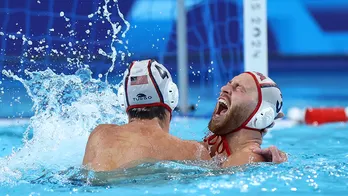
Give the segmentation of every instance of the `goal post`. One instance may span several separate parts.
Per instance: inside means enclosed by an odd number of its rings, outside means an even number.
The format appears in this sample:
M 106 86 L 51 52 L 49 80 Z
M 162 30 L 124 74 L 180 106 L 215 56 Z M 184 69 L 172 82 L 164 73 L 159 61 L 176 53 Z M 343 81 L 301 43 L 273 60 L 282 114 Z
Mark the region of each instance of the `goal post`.
M 188 60 L 187 35 L 187 28 L 186 15 L 185 0 L 177 0 L 177 58 L 178 66 L 177 64 L 178 70 L 178 85 L 180 95 L 179 104 L 179 108 L 181 113 L 186 114 L 188 111 L 188 67 L 187 69 L 188 64 Z
M 244 43 L 244 71 L 256 71 L 268 76 L 268 51 L 267 28 L 267 0 L 243 0 L 243 9 Z

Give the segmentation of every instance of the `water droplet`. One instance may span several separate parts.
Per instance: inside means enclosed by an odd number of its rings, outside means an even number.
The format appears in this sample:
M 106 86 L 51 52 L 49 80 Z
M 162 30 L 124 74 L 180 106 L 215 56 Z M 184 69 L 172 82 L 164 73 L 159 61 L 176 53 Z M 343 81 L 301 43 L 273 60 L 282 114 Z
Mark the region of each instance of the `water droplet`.
M 212 64 L 215 62 L 211 61 L 211 65 Z
M 98 74 L 98 78 L 102 78 L 103 75 L 102 74 Z
M 23 44 L 27 41 L 27 40 L 25 36 L 25 35 L 22 36 Z
M 86 34 L 89 34 L 90 32 L 90 30 L 86 30 Z
M 32 41 L 29 40 L 28 43 L 28 45 L 32 45 L 33 44 Z
M 92 26 L 92 22 L 89 22 L 89 26 Z
M 60 13 L 61 18 L 62 17 L 64 16 L 64 12 L 62 10 Z

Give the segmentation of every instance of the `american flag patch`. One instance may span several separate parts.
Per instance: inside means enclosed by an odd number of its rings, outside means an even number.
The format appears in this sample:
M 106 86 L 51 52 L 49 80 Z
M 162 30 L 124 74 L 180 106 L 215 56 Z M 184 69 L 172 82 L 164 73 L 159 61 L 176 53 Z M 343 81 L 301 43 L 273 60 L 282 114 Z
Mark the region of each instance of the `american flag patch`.
M 148 84 L 148 79 L 147 75 L 142 75 L 144 76 L 135 76 L 131 77 L 131 85 L 137 85 Z

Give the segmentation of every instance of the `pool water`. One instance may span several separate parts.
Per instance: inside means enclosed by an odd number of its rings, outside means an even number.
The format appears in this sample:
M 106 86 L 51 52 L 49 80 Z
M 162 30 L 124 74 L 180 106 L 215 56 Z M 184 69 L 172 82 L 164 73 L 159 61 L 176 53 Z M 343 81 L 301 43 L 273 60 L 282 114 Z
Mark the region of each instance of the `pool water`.
M 24 88 L 19 92 L 26 95 L 31 104 L 23 100 L 14 103 L 20 112 L 32 106 L 34 113 L 30 119 L 0 119 L 0 195 L 65 195 L 69 194 L 100 195 L 188 195 L 229 195 L 243 192 L 253 195 L 265 194 L 300 195 L 322 194 L 326 195 L 343 194 L 348 191 L 347 167 L 348 151 L 347 124 L 338 123 L 318 126 L 297 125 L 286 120 L 277 121 L 276 125 L 264 138 L 263 147 L 275 145 L 289 154 L 289 161 L 281 164 L 264 163 L 226 169 L 219 169 L 214 162 L 162 162 L 141 165 L 135 168 L 107 173 L 87 173 L 80 168 L 86 143 L 91 130 L 99 123 L 123 124 L 127 116 L 119 110 L 116 96 L 113 90 L 116 86 L 91 78 L 89 70 L 82 69 L 74 75 L 59 75 L 49 70 L 38 72 L 28 72 L 29 77 L 24 80 L 8 72 L 3 72 L 9 77 L 20 83 Z M 323 75 L 319 74 L 306 75 L 298 73 L 294 76 L 290 74 L 277 75 L 273 77 L 283 91 L 285 113 L 291 107 L 346 105 L 347 92 L 344 87 L 344 82 L 336 83 L 334 78 L 348 79 L 339 73 L 326 75 L 327 82 L 318 82 Z M 190 95 L 190 102 L 197 104 L 197 110 L 187 118 L 176 114 L 171 124 L 171 133 L 180 138 L 201 141 L 207 132 L 207 124 L 215 103 L 214 95 L 209 94 L 209 90 L 203 91 L 193 88 Z M 112 181 L 95 183 L 94 175 L 114 177 Z M 10 96 L 11 90 L 10 88 L 5 95 Z M 294 84 L 294 77 L 298 83 Z
M 87 140 L 78 140 L 75 144 L 75 148 L 51 148 L 51 154 L 61 154 L 61 160 L 56 160 L 54 164 L 48 160 L 39 164 L 25 164 L 26 160 L 19 156 L 26 156 L 19 152 L 12 154 L 12 158 L 4 158 L 11 153 L 13 147 L 17 148 L 23 146 L 22 134 L 26 129 L 26 123 L 15 124 L 0 127 L 1 141 L 1 163 L 0 191 L 1 195 L 64 195 L 68 194 L 101 195 L 185 195 L 189 194 L 196 195 L 230 195 L 236 193 L 245 192 L 251 195 L 268 194 L 274 194 L 289 195 L 295 193 L 299 195 L 307 195 L 317 193 L 326 195 L 343 194 L 348 191 L 348 151 L 347 125 L 339 123 L 321 126 L 321 127 L 298 125 L 292 127 L 276 126 L 264 139 L 263 146 L 276 145 L 289 154 L 289 161 L 281 164 L 266 163 L 226 169 L 219 169 L 213 164 L 205 162 L 162 162 L 151 164 L 144 164 L 135 168 L 109 173 L 103 175 L 118 176 L 114 181 L 98 185 L 91 185 L 85 181 L 79 169 L 79 164 L 82 160 L 83 148 Z M 181 138 L 200 141 L 205 136 L 208 119 L 200 118 L 186 118 L 176 117 L 171 124 L 171 133 Z M 50 148 L 48 144 L 27 146 L 31 148 L 29 152 L 35 153 L 38 147 Z M 31 154 L 38 160 L 48 155 L 44 153 Z M 63 156 L 68 150 L 70 154 L 82 154 L 79 156 Z
M 0 195 L 66 195 L 70 194 L 97 195 L 230 195 L 241 193 L 252 195 L 268 194 L 287 195 L 303 195 L 320 194 L 327 195 L 344 194 L 348 193 L 347 164 L 348 154 L 347 125 L 339 123 L 326 125 L 318 127 L 301 125 L 280 121 L 276 125 L 264 138 L 263 147 L 275 145 L 289 154 L 289 161 L 281 164 L 264 163 L 224 169 L 219 169 L 214 162 L 177 162 L 169 161 L 143 165 L 125 170 L 94 174 L 80 169 L 86 143 L 91 130 L 98 124 L 103 123 L 125 124 L 126 115 L 118 108 L 117 97 L 114 91 L 118 86 L 104 82 L 104 75 L 98 72 L 103 80 L 91 78 L 91 70 L 84 66 L 78 64 L 76 68 L 77 72 L 71 75 L 59 75 L 50 69 L 43 71 L 35 71 L 37 66 L 33 58 L 33 63 L 21 71 L 8 67 L 2 71 L 0 86 L 5 88 L 0 97 L 1 115 L 10 118 L 0 121 Z M 282 90 L 284 101 L 284 112 L 295 106 L 302 108 L 310 106 L 347 106 L 348 93 L 346 86 L 348 79 L 345 73 L 310 72 L 298 73 L 277 73 L 270 71 L 272 77 Z M 196 88 L 193 81 L 189 88 L 190 102 L 197 107 L 187 118 L 176 115 L 171 124 L 171 133 L 183 139 L 201 141 L 207 132 L 207 124 L 217 98 L 216 90 L 222 86 L 203 86 Z M 121 32 L 123 38 L 129 28 L 129 23 L 119 14 L 126 30 L 114 27 L 119 25 L 110 21 L 108 6 L 109 1 L 105 0 L 103 4 L 106 11 L 93 13 L 101 21 L 111 25 L 109 34 L 113 38 L 106 48 L 100 49 L 99 54 L 112 61 L 106 75 L 114 69 L 117 55 L 126 56 L 131 54 L 128 50 L 116 52 L 114 42 L 118 43 L 114 36 Z M 86 174 L 91 181 L 95 175 L 111 176 L 114 180 L 92 185 L 86 178 Z M 65 49 L 63 57 L 79 52 L 70 46 Z M 15 76 L 19 72 L 24 72 L 26 77 Z M 104 61 L 102 64 L 93 66 L 106 66 Z M 27 45 L 28 51 L 34 47 Z M 38 52 L 38 56 L 48 54 Z M 176 67 L 168 63 L 168 67 Z M 107 51 L 113 52 L 107 55 Z M 79 56 L 73 56 L 78 60 Z
M 292 124 L 285 121 L 278 121 L 275 127 L 264 138 L 263 147 L 275 145 L 289 154 L 289 161 L 281 164 L 266 163 L 226 169 L 219 169 L 214 162 L 161 162 L 153 164 L 144 164 L 132 169 L 99 174 L 87 173 L 80 168 L 86 143 L 91 130 L 100 123 L 109 123 L 120 124 L 125 123 L 126 117 L 118 106 L 117 97 L 114 91 L 117 85 L 108 84 L 98 79 L 93 79 L 89 69 L 81 69 L 74 75 L 57 74 L 48 69 L 40 72 L 27 72 L 28 77 L 23 79 L 8 71 L 3 71 L 6 77 L 13 79 L 25 88 L 19 92 L 26 95 L 31 104 L 25 103 L 24 98 L 19 102 L 13 102 L 19 112 L 31 107 L 34 115 L 29 119 L 19 119 L 1 120 L 0 125 L 0 145 L 0 195 L 42 195 L 91 194 L 108 195 L 112 194 L 127 195 L 211 195 L 215 194 L 226 195 L 245 192 L 251 195 L 270 194 L 293 195 L 291 194 L 307 195 L 319 193 L 329 195 L 348 192 L 347 165 L 348 154 L 346 150 L 348 146 L 347 135 L 348 125 L 339 123 L 326 125 L 318 127 Z M 343 73 L 327 74 L 315 74 L 309 75 L 297 73 L 296 76 L 288 74 L 271 76 L 282 89 L 284 100 L 284 113 L 289 107 L 324 106 L 346 105 L 347 92 L 345 86 L 346 82 L 337 83 L 335 78 L 347 79 Z M 192 87 L 190 94 L 190 102 L 196 104 L 197 110 L 187 118 L 176 114 L 171 125 L 171 133 L 183 139 L 187 139 L 201 141 L 207 132 L 207 125 L 216 100 L 209 90 L 201 91 L 201 89 Z M 89 183 L 95 175 L 114 176 L 113 180 L 108 182 L 98 182 L 98 185 Z M 5 95 L 10 97 L 12 92 L 10 88 Z M 10 99 L 5 97 L 3 105 Z M 318 80 L 324 76 L 326 81 Z M 4 111 L 12 107 L 3 107 Z M 86 182 L 86 174 L 89 178 Z

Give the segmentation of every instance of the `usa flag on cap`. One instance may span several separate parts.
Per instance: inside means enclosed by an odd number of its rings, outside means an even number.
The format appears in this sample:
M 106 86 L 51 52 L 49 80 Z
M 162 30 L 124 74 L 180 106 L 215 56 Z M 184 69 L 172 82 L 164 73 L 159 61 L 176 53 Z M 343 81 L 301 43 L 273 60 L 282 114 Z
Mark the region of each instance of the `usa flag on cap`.
M 132 76 L 131 79 L 131 85 L 137 85 L 148 84 L 148 79 L 147 75 L 144 75 L 140 76 Z

